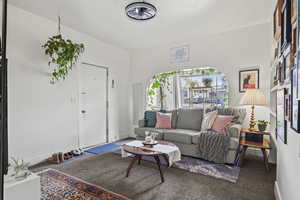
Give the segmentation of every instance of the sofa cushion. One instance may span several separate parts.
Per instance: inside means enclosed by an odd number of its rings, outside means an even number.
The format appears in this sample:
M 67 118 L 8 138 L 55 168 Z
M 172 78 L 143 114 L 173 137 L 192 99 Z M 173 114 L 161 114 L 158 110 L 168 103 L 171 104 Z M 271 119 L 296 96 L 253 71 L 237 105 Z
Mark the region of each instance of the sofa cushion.
M 170 113 L 162 113 L 158 112 L 155 114 L 157 114 L 156 118 L 157 120 L 157 124 L 156 122 L 155 128 L 162 129 L 171 129 L 171 122 L 172 114 Z
M 217 111 L 211 111 L 213 112 L 209 112 L 205 114 L 203 120 L 202 119 L 201 131 L 206 131 L 212 128 L 212 127 L 217 116 Z
M 145 127 L 141 127 L 143 128 L 135 128 L 135 135 L 139 136 L 140 137 L 145 138 L 145 131 L 154 132 L 158 133 L 157 137 L 155 138 L 158 140 L 163 140 L 164 136 L 163 138 L 163 130 L 165 129 L 160 129 Z
M 178 116 L 177 112 L 179 111 L 175 110 L 171 110 L 173 111 L 168 111 L 165 113 L 171 113 L 172 114 L 171 127 L 172 129 L 176 129 L 177 120 Z
M 202 117 L 203 113 L 203 109 L 179 109 L 178 111 L 178 115 L 176 128 L 179 129 L 187 129 L 200 131 L 201 129 Z
M 145 121 L 145 127 L 155 127 L 156 123 L 156 113 L 159 111 L 145 111 L 144 117 Z
M 239 139 L 237 138 L 230 138 L 230 145 L 229 149 L 232 150 L 236 150 L 239 144 Z M 195 144 L 199 144 L 199 135 L 194 135 L 192 138 L 192 143 Z M 218 134 L 217 132 L 216 134 Z
M 227 126 L 231 123 L 234 118 L 234 116 L 226 115 L 217 115 L 216 119 L 215 120 L 211 129 L 216 132 L 222 133 Z
M 171 142 L 176 142 L 186 144 L 192 144 L 192 137 L 200 134 L 200 132 L 195 130 L 179 129 L 172 129 L 168 130 L 164 130 L 164 140 Z

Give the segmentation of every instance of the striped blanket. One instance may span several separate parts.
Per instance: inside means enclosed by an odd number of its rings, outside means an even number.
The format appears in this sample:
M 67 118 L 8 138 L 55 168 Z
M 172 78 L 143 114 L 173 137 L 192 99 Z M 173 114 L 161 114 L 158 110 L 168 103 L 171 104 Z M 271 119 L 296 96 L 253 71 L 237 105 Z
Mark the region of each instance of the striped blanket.
M 212 131 L 204 131 L 200 133 L 199 141 L 199 145 L 200 155 L 203 159 L 217 163 L 226 163 L 226 156 L 229 149 L 230 141 L 230 137 L 226 135 L 228 134 L 223 133 L 219 133 Z

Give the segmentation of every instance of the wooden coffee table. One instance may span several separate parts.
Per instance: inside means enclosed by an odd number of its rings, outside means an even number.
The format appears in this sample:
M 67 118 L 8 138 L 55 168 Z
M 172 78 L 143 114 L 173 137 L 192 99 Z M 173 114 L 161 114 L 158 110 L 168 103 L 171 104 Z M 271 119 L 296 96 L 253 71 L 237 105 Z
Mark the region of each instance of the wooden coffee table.
M 126 177 L 129 177 L 130 172 L 134 164 L 138 161 L 139 166 L 141 162 L 141 158 L 144 156 L 149 156 L 154 157 L 155 160 L 158 167 L 159 173 L 160 171 L 161 182 L 164 182 L 164 177 L 161 168 L 161 164 L 159 156 L 165 157 L 164 158 L 168 166 L 169 164 L 168 156 L 165 154 L 160 152 L 154 151 L 151 150 L 151 146 L 137 147 L 129 146 L 125 144 L 124 146 L 123 144 L 123 150 L 128 153 L 133 154 L 134 156 L 131 161 L 127 169 Z M 158 144 L 163 144 L 168 145 L 175 146 L 175 145 L 169 142 L 162 141 L 158 141 Z

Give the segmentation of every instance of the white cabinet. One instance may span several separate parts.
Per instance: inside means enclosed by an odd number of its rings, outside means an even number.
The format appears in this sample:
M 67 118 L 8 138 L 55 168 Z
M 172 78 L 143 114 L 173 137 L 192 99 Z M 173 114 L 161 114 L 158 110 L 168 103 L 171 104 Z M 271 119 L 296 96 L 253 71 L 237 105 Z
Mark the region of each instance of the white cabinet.
M 28 200 L 40 200 L 41 196 L 40 177 L 35 174 L 31 174 L 30 176 L 23 180 L 19 181 L 6 181 L 4 184 L 4 200 L 17 200 L 21 199 Z

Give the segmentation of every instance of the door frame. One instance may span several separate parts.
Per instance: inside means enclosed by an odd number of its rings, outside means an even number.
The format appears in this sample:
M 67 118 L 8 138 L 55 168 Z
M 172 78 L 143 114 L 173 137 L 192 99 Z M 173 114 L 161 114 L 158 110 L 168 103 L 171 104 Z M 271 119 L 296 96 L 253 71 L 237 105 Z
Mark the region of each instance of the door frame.
M 104 69 L 106 72 L 106 143 L 109 143 L 109 68 L 105 66 L 98 65 L 86 62 L 81 62 L 81 64 L 86 66 L 98 68 Z M 80 148 L 80 128 L 78 128 L 78 145 Z M 78 91 L 78 96 L 80 99 L 80 86 L 78 85 L 79 86 Z M 78 125 L 79 127 L 81 122 L 79 121 Z M 81 107 L 80 103 L 79 105 L 78 103 L 79 108 Z M 82 116 L 79 116 L 79 119 L 80 120 L 81 120 L 80 117 Z M 79 71 L 80 73 L 80 70 Z M 79 75 L 80 77 L 80 74 Z

